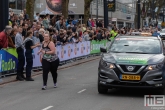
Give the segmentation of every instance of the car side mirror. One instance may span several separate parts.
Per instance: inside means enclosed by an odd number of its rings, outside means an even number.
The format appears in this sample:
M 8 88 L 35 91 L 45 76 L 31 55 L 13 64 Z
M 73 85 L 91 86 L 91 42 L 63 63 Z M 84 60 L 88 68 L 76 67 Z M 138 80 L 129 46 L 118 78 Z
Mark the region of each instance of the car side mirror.
M 107 49 L 102 47 L 100 47 L 100 51 L 104 53 L 108 52 L 107 51 Z

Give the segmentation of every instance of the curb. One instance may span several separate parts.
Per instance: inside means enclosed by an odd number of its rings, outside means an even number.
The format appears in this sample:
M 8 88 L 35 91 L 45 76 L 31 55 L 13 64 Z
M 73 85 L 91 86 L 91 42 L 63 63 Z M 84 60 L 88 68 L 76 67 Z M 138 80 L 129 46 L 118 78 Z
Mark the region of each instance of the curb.
M 100 56 L 95 56 L 97 57 L 86 61 L 78 62 L 74 64 L 68 65 L 63 67 L 59 67 L 58 70 L 62 70 L 65 69 L 79 65 L 90 62 L 96 60 L 100 58 Z M 17 82 L 17 80 L 15 78 L 12 80 L 0 83 L 0 85 L 3 85 L 8 84 L 13 82 Z M 32 75 L 32 77 L 35 77 L 41 75 L 42 72 L 38 72 L 38 73 Z M 0 82 L 2 80 L 3 82 L 3 79 L 0 79 Z

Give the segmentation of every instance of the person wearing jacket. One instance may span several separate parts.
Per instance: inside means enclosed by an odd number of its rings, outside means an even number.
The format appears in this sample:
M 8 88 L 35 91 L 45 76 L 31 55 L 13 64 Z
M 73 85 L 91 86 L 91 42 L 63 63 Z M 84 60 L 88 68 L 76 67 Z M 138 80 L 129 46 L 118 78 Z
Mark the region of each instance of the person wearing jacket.
M 0 32 L 0 49 L 4 48 L 8 48 L 8 36 L 11 34 L 12 28 L 11 26 L 6 26 L 4 31 Z

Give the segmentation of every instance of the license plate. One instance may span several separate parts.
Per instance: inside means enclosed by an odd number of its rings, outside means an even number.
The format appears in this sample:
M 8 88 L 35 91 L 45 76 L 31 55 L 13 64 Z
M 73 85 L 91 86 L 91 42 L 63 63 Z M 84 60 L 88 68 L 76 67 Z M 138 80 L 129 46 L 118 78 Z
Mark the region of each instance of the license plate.
M 121 75 L 121 79 L 124 80 L 140 80 L 142 78 L 138 75 Z

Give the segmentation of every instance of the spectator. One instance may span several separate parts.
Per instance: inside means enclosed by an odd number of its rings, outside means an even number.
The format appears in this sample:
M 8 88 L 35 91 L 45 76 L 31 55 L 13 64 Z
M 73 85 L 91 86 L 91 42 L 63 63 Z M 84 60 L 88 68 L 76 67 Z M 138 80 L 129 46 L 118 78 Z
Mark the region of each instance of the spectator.
M 15 48 L 15 44 L 14 44 L 13 40 L 15 37 L 17 30 L 15 29 L 14 28 L 11 32 L 10 36 L 8 36 L 8 47 Z
M 56 24 L 56 16 L 52 16 L 54 17 L 51 19 L 50 26 L 51 24 L 54 28 Z
M 44 35 L 45 31 L 42 27 L 39 31 L 39 37 L 41 44 L 44 40 Z
M 37 44 L 40 43 L 39 34 L 39 32 L 35 32 L 33 37 L 32 38 L 33 44 Z
M 26 81 L 33 81 L 35 80 L 31 78 L 31 73 L 33 65 L 33 61 L 32 50 L 33 49 L 41 45 L 39 44 L 41 43 L 36 43 L 34 46 L 33 43 L 32 39 L 33 33 L 30 31 L 27 32 L 27 37 L 24 41 L 25 49 L 26 49 L 25 53 L 26 59 Z
M 22 25 L 23 30 L 22 32 L 22 36 L 24 39 L 27 35 L 28 24 L 24 23 Z
M 99 21 L 98 23 L 98 27 L 103 28 L 103 26 L 102 21 Z
M 18 28 L 14 29 L 13 29 L 10 36 L 14 45 L 15 45 L 15 37 L 18 32 Z
M 13 24 L 15 20 L 14 21 L 14 16 L 11 16 L 9 20 L 10 25 L 12 26 L 12 24 Z
M 90 27 L 92 27 L 91 23 L 91 19 L 90 18 L 87 22 L 87 26 Z
M 18 33 L 16 34 L 15 41 L 16 49 L 18 56 L 18 62 L 17 71 L 17 75 L 16 79 L 20 81 L 23 81 L 25 78 L 23 74 L 24 67 L 25 63 L 24 48 L 23 42 L 22 31 L 22 27 L 20 27 L 22 26 L 18 27 Z
M 57 37 L 57 45 L 64 45 L 67 41 L 67 39 L 65 35 L 64 36 L 64 31 L 62 30 L 60 30 L 60 33 Z
M 43 21 L 43 25 L 45 28 L 46 31 L 49 27 L 50 19 L 50 15 L 48 14 L 46 14 L 45 19 Z
M 12 27 L 10 26 L 6 26 L 4 32 L 3 30 L 0 34 L 0 49 L 4 48 L 8 48 L 8 37 L 10 36 L 12 29 Z
M 72 28 L 72 32 L 74 32 L 74 34 L 77 30 L 77 28 L 75 24 Z
M 95 23 L 94 19 L 91 19 L 91 26 L 94 27 L 95 27 Z
M 63 25 L 62 20 L 58 20 L 56 23 L 56 29 L 59 31 L 61 28 L 62 23 Z
M 39 21 L 39 13 L 36 13 L 36 16 L 33 18 L 37 21 Z
M 78 43 L 79 42 L 79 38 L 77 34 L 78 33 L 73 32 L 72 35 L 72 39 L 73 43 Z
M 87 30 L 85 24 L 83 24 L 82 27 L 83 32 Z
M 26 13 L 26 9 L 24 9 L 24 20 L 25 20 L 29 19 L 29 15 Z
M 90 31 L 85 31 L 83 37 L 84 40 L 82 41 L 90 41 L 89 32 Z
M 103 31 L 99 30 L 97 36 L 97 40 L 101 41 L 102 39 L 102 32 Z

